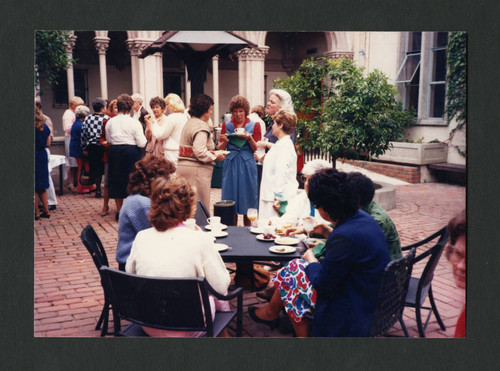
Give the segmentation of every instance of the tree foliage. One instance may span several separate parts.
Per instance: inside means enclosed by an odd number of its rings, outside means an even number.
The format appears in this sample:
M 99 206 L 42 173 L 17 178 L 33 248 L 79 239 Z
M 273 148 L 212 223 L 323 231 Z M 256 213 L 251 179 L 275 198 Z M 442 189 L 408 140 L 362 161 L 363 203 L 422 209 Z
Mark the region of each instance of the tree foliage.
M 46 78 L 50 85 L 54 86 L 58 83 L 57 78 L 61 72 L 67 70 L 70 65 L 75 62 L 66 52 L 66 47 L 73 37 L 66 31 L 35 31 L 35 86 L 38 85 L 40 76 Z
M 447 47 L 447 58 L 448 72 L 446 76 L 447 91 L 446 96 L 446 112 L 448 116 L 448 122 L 455 118 L 457 122 L 457 126 L 450 132 L 450 138 L 454 135 L 455 131 L 463 128 L 466 124 L 466 86 L 467 88 L 466 73 L 467 66 L 466 59 L 466 32 L 450 32 L 449 37 L 449 41 Z M 465 156 L 465 152 L 456 147 L 459 153 Z
M 405 111 L 400 103 L 396 101 L 397 90 L 388 80 L 387 76 L 378 70 L 373 71 L 365 77 L 363 73 L 364 69 L 349 59 L 310 58 L 305 60 L 291 77 L 276 80 L 274 85 L 287 91 L 291 94 L 295 109 L 299 117 L 297 128 L 298 134 L 297 142 L 304 151 L 318 149 L 336 158 L 357 159 L 368 155 L 377 156 L 384 153 L 389 148 L 389 142 L 402 139 L 403 131 L 415 122 L 415 111 Z

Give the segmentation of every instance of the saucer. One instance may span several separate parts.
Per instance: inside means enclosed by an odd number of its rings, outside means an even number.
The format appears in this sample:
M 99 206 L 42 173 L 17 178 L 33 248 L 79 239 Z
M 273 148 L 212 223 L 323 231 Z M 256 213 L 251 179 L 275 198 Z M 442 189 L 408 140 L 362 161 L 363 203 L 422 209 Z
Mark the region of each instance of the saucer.
M 204 228 L 208 230 L 211 230 L 212 228 L 213 227 L 209 224 L 207 224 Z M 223 224 L 221 224 L 221 230 L 223 230 L 227 229 L 227 225 Z
M 296 251 L 296 247 L 292 246 L 271 246 L 269 249 L 271 252 L 279 254 L 285 254 L 292 253 Z
M 219 237 L 224 237 L 228 235 L 228 232 L 222 231 L 221 231 L 217 233 L 211 232 L 209 232 L 211 235 L 218 238 Z
M 219 252 L 227 250 L 229 247 L 228 245 L 224 244 L 217 243 L 213 245 L 217 248 L 217 249 Z

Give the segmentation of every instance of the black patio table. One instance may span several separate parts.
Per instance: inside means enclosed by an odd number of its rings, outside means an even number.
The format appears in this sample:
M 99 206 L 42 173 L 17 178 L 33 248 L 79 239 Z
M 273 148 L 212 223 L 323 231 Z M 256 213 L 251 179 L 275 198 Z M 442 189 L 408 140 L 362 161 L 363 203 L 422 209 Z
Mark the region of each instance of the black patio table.
M 296 245 L 297 249 L 294 253 L 281 254 L 270 252 L 269 248 L 275 244 L 271 241 L 261 241 L 256 238 L 256 234 L 250 232 L 249 227 L 228 226 L 226 230 L 228 232 L 228 236 L 221 238 L 217 238 L 216 243 L 225 244 L 229 246 L 229 249 L 225 251 L 221 251 L 220 254 L 224 262 L 241 263 L 251 263 L 257 261 L 264 261 L 287 262 L 293 259 L 302 257 L 300 251 L 304 249 L 301 245 Z

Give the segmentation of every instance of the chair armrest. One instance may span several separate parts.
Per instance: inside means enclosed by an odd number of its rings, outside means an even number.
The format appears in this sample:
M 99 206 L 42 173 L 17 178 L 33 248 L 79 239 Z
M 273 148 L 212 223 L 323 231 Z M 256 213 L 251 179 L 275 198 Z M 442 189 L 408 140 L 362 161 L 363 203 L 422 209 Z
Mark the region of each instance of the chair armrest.
M 440 236 L 440 240 L 446 233 L 446 227 L 444 227 L 438 231 L 430 236 L 421 241 L 418 242 L 407 246 L 401 247 L 401 250 L 404 251 L 411 250 L 411 248 L 421 246 L 431 241 L 437 237 Z
M 227 301 L 235 298 L 239 296 L 242 296 L 243 292 L 243 288 L 240 287 L 230 292 L 226 295 L 224 295 L 220 294 L 213 289 L 208 282 L 209 281 L 205 281 L 208 291 L 216 298 L 220 300 Z

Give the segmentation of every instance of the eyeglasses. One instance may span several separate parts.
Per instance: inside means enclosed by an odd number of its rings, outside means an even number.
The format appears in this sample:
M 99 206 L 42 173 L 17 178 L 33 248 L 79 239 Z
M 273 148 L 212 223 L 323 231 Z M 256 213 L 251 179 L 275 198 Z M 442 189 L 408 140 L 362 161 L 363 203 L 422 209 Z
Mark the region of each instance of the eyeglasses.
M 457 264 L 466 258 L 465 253 L 465 252 L 460 251 L 452 245 L 448 245 L 446 251 L 446 258 L 453 264 Z

